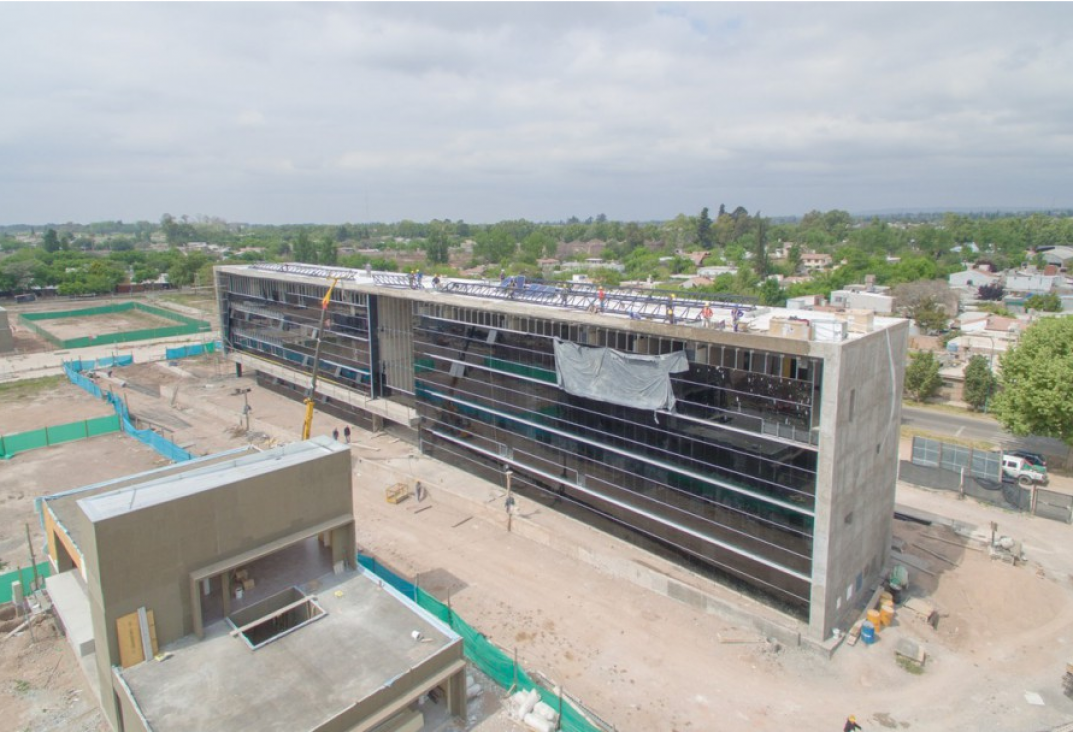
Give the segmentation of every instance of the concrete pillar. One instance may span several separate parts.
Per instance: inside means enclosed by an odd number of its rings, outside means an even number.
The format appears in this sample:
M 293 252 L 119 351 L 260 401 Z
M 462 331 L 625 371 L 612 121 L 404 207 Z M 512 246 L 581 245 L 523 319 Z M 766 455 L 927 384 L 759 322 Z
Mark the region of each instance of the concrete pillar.
M 453 716 L 463 719 L 467 719 L 466 676 L 466 670 L 464 666 L 460 671 L 450 677 L 447 682 L 447 697 L 448 709 Z

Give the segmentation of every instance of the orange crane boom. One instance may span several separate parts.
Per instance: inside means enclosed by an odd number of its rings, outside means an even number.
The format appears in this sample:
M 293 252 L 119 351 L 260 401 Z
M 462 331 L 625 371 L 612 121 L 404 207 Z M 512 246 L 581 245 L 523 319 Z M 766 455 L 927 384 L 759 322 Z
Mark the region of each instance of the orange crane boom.
M 314 413 L 315 391 L 319 369 L 322 338 L 328 307 L 332 293 L 338 281 L 338 278 L 331 278 L 328 290 L 321 304 L 322 308 L 315 337 L 315 348 L 310 385 L 304 400 L 305 406 L 305 415 L 302 430 L 302 439 L 306 441 L 310 437 Z

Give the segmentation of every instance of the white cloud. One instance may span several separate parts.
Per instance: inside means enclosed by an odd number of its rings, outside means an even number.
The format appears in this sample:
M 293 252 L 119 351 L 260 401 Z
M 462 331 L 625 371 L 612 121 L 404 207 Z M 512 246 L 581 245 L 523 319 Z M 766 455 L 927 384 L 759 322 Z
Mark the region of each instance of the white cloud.
M 1069 4 L 817 4 L 643 3 L 67 4 L 0 4 L 0 25 L 16 29 L 0 48 L 0 90 L 7 114 L 0 116 L 0 222 L 158 218 L 163 211 L 213 214 L 234 220 L 274 222 L 450 217 L 479 222 L 519 216 L 539 220 L 600 213 L 623 219 L 667 218 L 724 203 L 782 215 L 820 208 L 1062 205 L 1073 154 L 1073 43 L 1066 38 L 1073 14 Z

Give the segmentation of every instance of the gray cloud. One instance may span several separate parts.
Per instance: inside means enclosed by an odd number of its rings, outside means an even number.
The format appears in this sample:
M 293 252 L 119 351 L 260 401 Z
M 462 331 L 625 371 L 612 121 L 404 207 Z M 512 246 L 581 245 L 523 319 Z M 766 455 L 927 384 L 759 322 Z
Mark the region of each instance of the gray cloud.
M 822 4 L 638 3 L 0 4 L 0 24 L 11 30 L 0 49 L 0 222 L 158 218 L 164 212 L 214 215 L 252 222 L 464 219 L 475 222 L 517 217 L 542 220 L 606 213 L 613 218 L 647 220 L 725 203 L 773 214 L 800 214 L 812 208 L 964 207 L 1073 205 L 1065 196 L 1073 168 L 1073 42 L 1067 38 L 1073 14 L 1070 4 Z

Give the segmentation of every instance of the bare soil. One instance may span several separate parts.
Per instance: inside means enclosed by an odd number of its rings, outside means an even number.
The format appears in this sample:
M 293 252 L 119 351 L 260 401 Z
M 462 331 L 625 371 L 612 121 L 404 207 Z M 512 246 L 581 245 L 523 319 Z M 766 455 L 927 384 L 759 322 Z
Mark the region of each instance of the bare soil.
M 180 324 L 175 321 L 139 310 L 130 310 L 124 312 L 87 316 L 61 318 L 38 321 L 38 326 L 62 341 L 82 337 L 90 337 L 130 331 L 174 326 Z
M 903 608 L 874 645 L 841 646 L 829 661 L 813 651 L 770 642 L 747 624 L 712 614 L 638 586 L 652 568 L 719 597 L 735 594 L 523 497 L 507 533 L 502 488 L 420 455 L 414 447 L 387 433 L 373 435 L 354 428 L 354 493 L 360 546 L 446 602 L 480 632 L 518 658 L 526 668 L 542 672 L 621 730 L 720 730 L 835 730 L 852 712 L 866 729 L 1037 732 L 1073 719 L 1073 702 L 1061 694 L 1061 676 L 1073 642 L 1073 562 L 1068 551 L 1071 527 L 900 486 L 899 497 L 984 528 L 992 519 L 1023 542 L 1030 561 L 1022 567 L 991 559 L 981 543 L 967 541 L 947 528 L 896 522 L 896 535 L 932 572 L 911 572 L 912 594 L 934 605 L 941 614 L 936 629 Z M 298 437 L 303 406 L 236 378 L 231 364 L 210 357 L 114 370 L 114 376 L 134 415 L 199 455 L 253 442 L 264 445 Z M 24 504 L 36 495 L 150 468 L 158 460 L 132 439 L 103 438 L 26 454 L 55 456 L 20 474 L 0 463 L 1 495 L 13 481 L 19 486 L 7 503 Z M 29 707 L 62 710 L 73 684 L 49 682 L 48 672 L 79 674 L 71 652 L 25 656 L 13 667 L 12 641 L 0 641 L 0 719 L 18 720 L 12 728 L 51 729 L 46 715 L 27 716 Z M 923 644 L 928 656 L 922 674 L 911 673 L 897 663 L 893 647 L 903 638 Z M 95 459 L 71 449 L 108 439 L 131 446 L 106 458 L 96 479 L 86 472 Z M 421 479 L 428 497 L 389 505 L 383 492 L 389 485 Z M 21 529 L 25 514 L 0 515 L 0 536 Z M 326 435 L 343 424 L 318 412 L 313 433 Z M 500 719 L 479 724 L 482 732 L 511 728 Z M 28 706 L 21 677 L 41 696 Z M 246 398 L 253 409 L 247 434 L 242 411 Z M 1025 692 L 1038 694 L 1044 705 L 1031 703 Z M 0 421 L 9 407 L 0 403 Z

